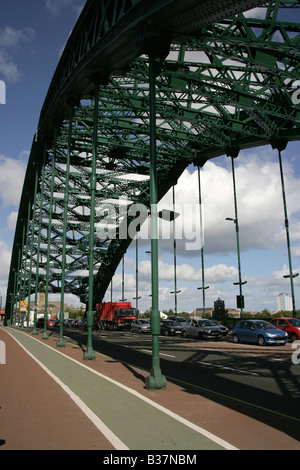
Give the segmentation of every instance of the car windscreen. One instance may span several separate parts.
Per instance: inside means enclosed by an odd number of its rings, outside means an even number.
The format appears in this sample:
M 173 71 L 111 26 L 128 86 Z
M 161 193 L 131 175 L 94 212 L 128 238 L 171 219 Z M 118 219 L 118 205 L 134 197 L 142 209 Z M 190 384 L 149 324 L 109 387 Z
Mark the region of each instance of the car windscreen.
M 120 310 L 116 310 L 115 313 L 116 314 L 120 316 L 135 316 L 135 310 L 131 309 L 118 309 Z
M 276 328 L 275 326 L 270 323 L 266 321 L 255 321 L 257 322 L 253 322 L 257 328 L 262 329 L 272 329 Z
M 202 320 L 198 322 L 199 324 L 199 326 L 217 326 L 210 320 Z

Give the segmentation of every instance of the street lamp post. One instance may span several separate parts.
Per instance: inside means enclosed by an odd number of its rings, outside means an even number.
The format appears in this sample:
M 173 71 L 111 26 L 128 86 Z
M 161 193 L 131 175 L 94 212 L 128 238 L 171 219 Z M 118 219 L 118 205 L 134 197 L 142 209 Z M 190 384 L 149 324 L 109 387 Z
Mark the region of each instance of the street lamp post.
M 96 355 L 93 349 L 92 332 L 94 318 L 93 312 L 94 306 L 94 278 L 93 274 L 94 266 L 94 241 L 95 219 L 95 212 L 97 181 L 96 169 L 97 159 L 98 122 L 99 94 L 99 80 L 95 77 L 94 102 L 94 120 L 92 152 L 91 178 L 90 181 L 90 222 L 89 245 L 89 287 L 88 300 L 87 323 L 87 348 L 83 356 L 83 360 L 96 360 Z
M 289 267 L 289 274 L 282 277 L 291 279 L 290 280 L 291 291 L 292 299 L 293 317 L 297 317 L 295 303 L 294 284 L 293 279 L 299 275 L 299 273 L 293 273 L 292 262 L 291 249 L 290 245 L 289 224 L 287 210 L 286 200 L 284 179 L 282 163 L 281 153 L 286 147 L 287 141 L 283 139 L 275 139 L 271 142 L 273 149 L 276 148 L 278 152 L 280 171 L 282 191 L 284 211 L 286 232 L 287 246 L 288 251 Z
M 123 254 L 122 263 L 122 298 L 119 300 L 123 302 L 126 300 L 125 297 L 125 292 L 124 285 L 125 287 L 124 274 L 124 268 L 125 270 L 124 263 L 124 256 Z
M 233 182 L 234 196 L 235 216 L 234 220 L 233 218 L 226 218 L 226 220 L 229 220 L 234 222 L 235 223 L 236 231 L 237 251 L 238 259 L 238 271 L 239 281 L 232 284 L 237 285 L 239 285 L 239 294 L 241 313 L 241 318 L 243 318 L 243 312 L 244 304 L 242 292 L 242 285 L 246 284 L 248 282 L 246 281 L 242 282 L 241 277 L 241 266 L 240 257 L 239 234 L 239 229 L 238 214 L 237 207 L 236 188 L 235 179 L 234 158 L 238 156 L 238 152 L 233 155 L 231 155 L 232 169 Z
M 138 296 L 138 276 L 138 232 L 136 235 L 136 296 L 132 299 L 136 300 L 136 314 L 138 317 L 138 311 L 139 313 L 138 306 L 138 301 L 141 297 L 142 296 Z
M 149 81 L 150 115 L 150 193 L 151 215 L 151 269 L 152 299 L 151 325 L 152 343 L 152 366 L 150 376 L 146 377 L 145 385 L 147 390 L 162 389 L 166 388 L 166 378 L 161 374 L 159 352 L 160 316 L 158 302 L 158 223 L 157 204 L 158 200 L 157 189 L 157 166 L 156 143 L 156 107 L 155 84 L 155 55 L 150 51 L 149 58 Z
M 169 293 L 174 294 L 174 298 L 175 302 L 174 301 L 175 307 L 174 305 L 175 311 L 175 315 L 176 317 L 178 312 L 177 303 L 177 294 L 181 292 L 181 290 L 177 290 L 177 257 L 176 250 L 177 246 L 176 242 L 175 225 L 176 214 L 175 211 L 175 187 L 174 184 L 172 188 L 173 198 L 173 215 L 172 213 L 173 221 L 173 246 L 174 266 L 174 290 Z
M 71 149 L 72 131 L 73 109 L 72 105 L 71 108 L 68 125 L 68 138 L 66 158 L 65 177 L 64 205 L 63 220 L 62 243 L 62 251 L 61 274 L 61 285 L 59 323 L 59 338 L 56 344 L 58 348 L 59 347 L 65 347 L 65 341 L 63 335 L 64 306 L 65 281 L 66 271 L 66 249 L 67 227 L 67 221 L 69 201 L 69 189 L 70 169 Z
M 204 244 L 203 229 L 202 208 L 202 203 L 201 186 L 200 173 L 200 169 L 198 165 L 198 181 L 199 197 L 200 219 L 200 225 L 201 247 L 201 258 L 202 280 L 202 286 L 197 289 L 202 290 L 203 310 L 203 315 L 204 319 L 206 317 L 205 296 L 205 290 L 209 288 L 209 286 L 205 286 L 205 282 L 204 261 Z

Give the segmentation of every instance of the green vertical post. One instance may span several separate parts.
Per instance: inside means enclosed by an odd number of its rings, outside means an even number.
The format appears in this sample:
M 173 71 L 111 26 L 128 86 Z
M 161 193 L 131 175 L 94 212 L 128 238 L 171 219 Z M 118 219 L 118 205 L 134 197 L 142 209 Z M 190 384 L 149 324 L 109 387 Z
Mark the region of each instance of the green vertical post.
M 125 300 L 125 287 L 124 283 L 125 265 L 124 255 L 123 254 L 122 261 L 122 292 L 121 301 L 124 302 Z
M 175 315 L 176 317 L 178 312 L 177 299 L 177 293 L 181 292 L 177 290 L 177 254 L 176 249 L 177 251 L 177 246 L 175 230 L 176 225 L 175 218 L 176 220 L 175 211 L 175 187 L 174 184 L 172 188 L 173 202 L 173 259 L 174 279 L 174 291 L 171 291 L 171 293 L 174 293 L 174 303 Z
M 286 233 L 287 244 L 289 264 L 289 275 L 285 275 L 282 277 L 290 279 L 290 283 L 292 299 L 293 317 L 297 316 L 295 304 L 294 283 L 294 278 L 300 274 L 298 273 L 293 273 L 291 251 L 289 229 L 289 223 L 287 209 L 285 189 L 284 176 L 283 172 L 281 152 L 286 148 L 287 141 L 283 140 L 277 140 L 272 142 L 272 147 L 277 148 L 279 161 L 282 192 L 284 212 Z
M 19 247 L 18 262 L 18 268 L 16 278 L 16 286 L 17 300 L 16 304 L 18 320 L 19 321 L 19 325 L 20 327 L 21 320 L 20 303 L 21 287 L 20 274 L 22 262 L 23 255 L 23 240 L 22 242 L 21 248 L 22 247 L 21 249 L 19 244 L 18 247 Z M 24 241 L 24 229 L 23 231 L 23 239 Z M 18 306 L 18 301 L 19 303 L 19 309 Z
M 27 217 L 26 236 L 26 251 L 24 267 L 24 298 L 26 297 L 25 292 L 26 285 L 27 267 L 27 263 L 29 248 L 29 236 L 30 222 L 30 218 L 31 204 L 29 200 L 28 207 Z M 26 314 L 27 320 L 26 331 L 29 331 L 29 327 L 28 308 L 28 304 L 27 306 L 27 310 Z
M 201 183 L 200 170 L 199 165 L 198 168 L 198 184 L 199 198 L 200 220 L 200 229 L 201 251 L 201 258 L 202 280 L 202 286 L 197 289 L 202 290 L 203 312 L 203 318 L 207 317 L 206 316 L 205 295 L 205 290 L 210 287 L 209 286 L 205 286 L 205 280 L 204 259 L 204 245 L 203 228 L 202 207 Z
M 67 224 L 67 220 L 69 205 L 69 190 L 70 168 L 71 146 L 72 132 L 73 112 L 73 108 L 71 104 L 68 133 L 68 139 L 66 160 L 65 179 L 64 207 L 63 223 L 62 246 L 62 255 L 61 278 L 61 295 L 60 306 L 59 323 L 60 321 L 59 330 L 59 338 L 56 344 L 58 348 L 59 347 L 65 347 L 65 342 L 63 338 L 63 331 L 64 309 L 64 294 L 65 282 L 66 260 L 66 244 Z
M 97 150 L 98 117 L 99 95 L 99 85 L 97 82 L 95 85 L 94 110 L 94 123 L 93 134 L 92 157 L 92 162 L 90 186 L 90 222 L 89 245 L 89 292 L 88 301 L 87 324 L 87 349 L 84 353 L 84 360 L 95 360 L 96 358 L 92 343 L 92 331 L 94 319 L 93 317 L 94 303 L 94 296 L 93 292 L 94 278 L 93 274 L 94 266 L 94 238 L 95 226 L 94 228 L 95 220 L 95 202 L 97 181 L 96 174 Z
M 158 197 L 157 192 L 157 166 L 156 143 L 156 109 L 155 76 L 155 59 L 152 53 L 149 56 L 149 82 L 150 104 L 150 193 L 151 215 L 151 264 L 152 302 L 151 323 L 152 345 L 152 366 L 150 376 L 146 377 L 145 387 L 149 390 L 166 388 L 166 378 L 161 374 L 159 352 L 160 316 L 158 301 L 159 294 L 158 289 L 158 224 L 157 201 Z
M 13 315 L 12 326 L 14 326 L 15 328 L 16 318 L 15 306 L 16 298 L 17 280 L 17 274 L 18 273 L 14 272 L 14 286 L 13 299 L 13 303 L 12 301 L 13 307 Z
M 41 339 L 47 340 L 48 338 L 47 327 L 46 323 L 48 307 L 48 302 L 49 280 L 49 272 L 51 237 L 52 216 L 53 210 L 53 199 L 54 185 L 55 171 L 56 149 L 56 144 L 57 146 L 56 139 L 57 139 L 56 132 L 56 128 L 55 131 L 53 146 L 54 144 L 52 159 L 51 177 L 50 186 L 50 193 L 48 222 L 47 245 L 47 250 L 46 273 L 45 297 L 44 327 L 44 331 Z
M 39 291 L 39 273 L 40 255 L 41 235 L 42 225 L 43 203 L 44 184 L 45 176 L 45 157 L 46 149 L 44 149 L 44 154 L 43 158 L 42 171 L 41 170 L 42 176 L 41 185 L 40 206 L 39 212 L 38 231 L 37 252 L 36 271 L 35 292 L 35 307 L 37 304 L 37 299 Z M 36 328 L 32 334 L 37 334 Z
M 31 254 L 30 269 L 30 273 L 31 275 L 32 268 L 33 252 L 34 234 L 35 220 L 36 206 L 36 202 L 38 183 L 39 176 L 38 174 L 38 170 L 36 167 L 35 183 L 35 187 L 33 203 L 34 208 L 33 211 L 32 223 L 31 234 L 31 241 L 32 239 L 31 247 L 32 249 Z M 33 328 L 32 335 L 36 335 L 37 333 L 36 327 L 37 313 L 36 309 L 37 301 L 37 297 L 35 292 L 34 313 L 34 324 Z M 30 278 L 30 283 L 31 281 L 31 276 Z M 28 303 L 30 304 L 30 299 Z
M 138 304 L 138 302 L 140 298 L 138 294 L 139 294 L 139 288 L 138 284 L 139 280 L 138 265 L 138 231 L 136 234 L 136 298 L 135 296 L 136 304 L 136 315 L 138 316 L 139 309 Z
M 25 243 L 25 232 L 26 228 L 24 224 L 23 226 L 22 241 L 21 259 L 20 280 L 20 284 L 19 301 L 24 300 L 25 296 L 24 297 L 25 287 L 25 282 L 24 280 L 26 276 L 25 270 L 26 264 L 26 257 L 25 255 L 25 260 L 23 259 L 24 257 L 23 255 Z M 21 330 L 24 330 L 24 325 L 23 327 L 24 321 L 24 313 L 20 311 L 19 313 L 20 317 L 20 325 Z M 23 267 L 23 262 L 24 264 L 24 270 Z M 24 222 L 23 218 L 21 220 Z
M 29 215 L 28 217 L 30 217 L 30 213 L 32 209 L 31 233 L 30 259 L 29 268 L 28 290 L 28 296 L 27 317 L 27 331 L 29 331 L 30 311 L 31 286 L 32 272 L 32 264 L 33 252 L 34 234 L 35 212 L 35 203 L 37 191 L 37 188 L 38 178 L 36 174 L 35 182 L 34 195 L 33 202 L 34 203 L 30 202 Z M 34 321 L 34 329 L 36 328 L 35 324 L 36 320 L 36 316 L 35 314 Z
M 233 184 L 234 196 L 235 218 L 233 220 L 235 224 L 236 230 L 237 251 L 238 261 L 238 272 L 239 280 L 236 284 L 235 282 L 234 285 L 239 285 L 239 290 L 241 306 L 241 312 L 240 314 L 242 319 L 243 317 L 243 304 L 242 285 L 246 283 L 247 281 L 242 282 L 241 277 L 241 268 L 240 255 L 239 234 L 239 228 L 238 215 L 237 204 L 236 189 L 235 176 L 234 159 L 237 155 L 238 154 L 234 155 L 231 155 L 232 170 Z

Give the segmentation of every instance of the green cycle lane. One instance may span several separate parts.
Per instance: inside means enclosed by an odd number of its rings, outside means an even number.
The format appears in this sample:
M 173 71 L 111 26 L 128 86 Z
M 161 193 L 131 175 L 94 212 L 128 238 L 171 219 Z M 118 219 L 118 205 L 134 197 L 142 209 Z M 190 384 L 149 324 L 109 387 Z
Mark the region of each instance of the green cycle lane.
M 8 328 L 7 332 L 12 336 L 38 361 L 56 378 L 77 396 L 93 414 L 97 416 L 105 425 L 124 445 L 123 449 L 138 450 L 213 450 L 236 449 L 226 442 L 206 432 L 197 426 L 184 420 L 180 421 L 178 415 L 172 414 L 167 414 L 166 410 L 137 392 L 122 385 L 65 355 L 61 350 L 57 351 L 31 336 L 15 329 Z

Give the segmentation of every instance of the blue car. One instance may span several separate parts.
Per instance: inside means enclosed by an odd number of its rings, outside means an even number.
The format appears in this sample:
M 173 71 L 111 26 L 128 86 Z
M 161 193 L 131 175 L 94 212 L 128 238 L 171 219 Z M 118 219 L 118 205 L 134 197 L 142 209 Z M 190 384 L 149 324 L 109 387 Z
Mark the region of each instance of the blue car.
M 288 340 L 288 334 L 285 332 L 276 328 L 270 323 L 266 321 L 262 320 L 243 320 L 238 323 L 234 328 L 232 332 L 233 343 L 246 342 L 251 342 L 256 343 L 261 346 L 274 344 L 279 345 L 285 345 Z

